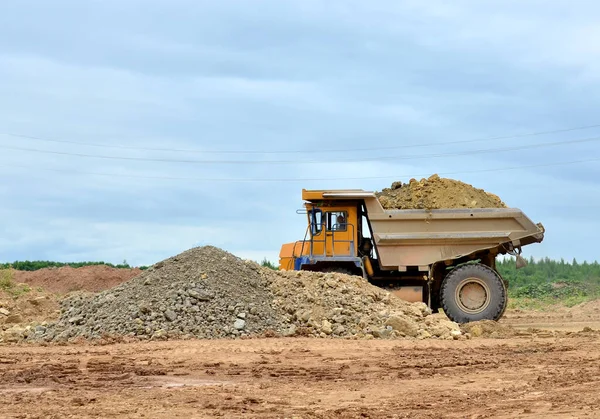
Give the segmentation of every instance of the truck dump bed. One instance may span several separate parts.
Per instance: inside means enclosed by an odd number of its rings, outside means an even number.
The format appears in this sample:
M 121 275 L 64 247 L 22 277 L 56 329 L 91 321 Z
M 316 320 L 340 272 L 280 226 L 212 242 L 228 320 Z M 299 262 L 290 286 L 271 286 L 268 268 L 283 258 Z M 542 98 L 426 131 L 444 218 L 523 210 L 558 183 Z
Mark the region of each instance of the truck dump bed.
M 419 267 L 419 271 L 427 271 L 427 267 L 436 262 L 451 260 L 485 250 L 491 250 L 496 253 L 504 254 L 515 248 L 543 240 L 544 232 L 543 226 L 534 224 L 521 210 L 515 208 L 489 209 L 448 209 L 426 210 L 384 210 L 374 193 L 354 190 L 352 191 L 334 191 L 323 193 L 323 197 L 329 199 L 346 199 L 359 197 L 364 199 L 375 244 L 377 249 L 380 267 L 383 269 L 404 271 L 409 267 Z

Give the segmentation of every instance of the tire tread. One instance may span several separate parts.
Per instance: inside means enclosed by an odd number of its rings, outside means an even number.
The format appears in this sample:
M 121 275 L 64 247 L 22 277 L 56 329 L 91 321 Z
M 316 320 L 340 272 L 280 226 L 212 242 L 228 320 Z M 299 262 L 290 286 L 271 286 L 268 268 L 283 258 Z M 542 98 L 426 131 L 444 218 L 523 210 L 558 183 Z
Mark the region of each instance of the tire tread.
M 487 319 L 492 320 L 498 320 L 503 314 L 506 308 L 507 300 L 507 296 L 506 289 L 499 274 L 491 268 L 482 264 L 467 264 L 454 269 L 444 278 L 440 291 L 440 302 L 445 314 L 452 320 L 458 323 L 467 323 L 467 322 Z M 473 269 L 481 274 L 480 278 L 492 277 L 496 278 L 490 286 L 492 295 L 491 304 L 496 300 L 495 306 L 487 310 L 492 315 L 487 315 L 480 319 L 471 319 L 467 316 L 473 316 L 466 313 L 461 314 L 457 313 L 452 313 L 453 309 L 448 307 L 447 302 L 444 296 L 448 289 L 454 281 L 463 279 L 461 277 L 464 271 Z M 492 298 L 495 294 L 501 297 L 498 299 Z M 475 273 L 470 275 L 477 276 Z

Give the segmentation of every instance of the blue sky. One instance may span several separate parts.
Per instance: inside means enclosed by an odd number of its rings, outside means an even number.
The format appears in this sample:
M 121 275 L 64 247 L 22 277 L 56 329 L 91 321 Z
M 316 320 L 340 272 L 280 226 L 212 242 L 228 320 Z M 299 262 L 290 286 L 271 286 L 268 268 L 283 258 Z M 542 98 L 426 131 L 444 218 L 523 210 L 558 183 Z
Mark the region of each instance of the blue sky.
M 595 2 L 447 1 L 195 1 L 179 0 L 25 1 L 0 3 L 0 260 L 45 259 L 66 261 L 97 260 L 150 264 L 196 245 L 214 244 L 245 258 L 276 260 L 280 244 L 303 238 L 305 219 L 296 213 L 302 188 L 360 188 L 377 191 L 393 182 L 440 172 L 495 193 L 548 229 L 544 243 L 523 249 L 527 256 L 599 260 L 595 240 L 600 230 L 600 161 L 600 127 L 531 136 L 518 135 L 597 125 L 600 100 L 600 6 Z M 195 163 L 158 160 L 201 160 Z

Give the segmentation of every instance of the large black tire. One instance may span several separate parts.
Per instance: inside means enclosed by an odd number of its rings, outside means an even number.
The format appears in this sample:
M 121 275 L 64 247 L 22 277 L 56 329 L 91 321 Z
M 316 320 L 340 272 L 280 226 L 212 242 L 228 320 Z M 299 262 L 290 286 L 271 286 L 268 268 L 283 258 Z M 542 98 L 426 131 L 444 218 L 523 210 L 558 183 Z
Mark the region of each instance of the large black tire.
M 498 320 L 502 315 L 506 307 L 507 299 L 507 291 L 502 279 L 493 269 L 481 264 L 467 264 L 454 269 L 443 280 L 440 292 L 440 299 L 443 310 L 450 319 L 458 323 L 465 323 L 482 320 Z

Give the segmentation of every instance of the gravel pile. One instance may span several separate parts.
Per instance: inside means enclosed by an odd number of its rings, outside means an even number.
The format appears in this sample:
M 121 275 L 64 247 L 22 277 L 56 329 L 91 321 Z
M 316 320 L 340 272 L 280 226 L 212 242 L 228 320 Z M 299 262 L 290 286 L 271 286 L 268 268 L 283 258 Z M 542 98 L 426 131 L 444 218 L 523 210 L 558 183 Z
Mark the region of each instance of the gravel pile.
M 212 338 L 231 337 L 263 333 L 269 330 L 278 333 L 282 331 L 281 314 L 272 306 L 273 296 L 259 266 L 253 262 L 246 262 L 228 253 L 214 247 L 208 246 L 189 250 L 179 255 L 158 263 L 137 277 L 116 287 L 90 297 L 78 296 L 63 301 L 61 319 L 48 333 L 47 339 L 62 340 L 76 337 L 97 338 L 108 335 L 121 335 L 156 339 L 160 338 L 188 336 L 200 338 Z
M 433 315 L 427 306 L 421 303 L 411 304 L 397 298 L 359 277 L 336 273 L 280 272 L 261 267 L 254 262 L 242 260 L 213 246 L 192 249 L 155 265 L 137 277 L 112 289 L 93 295 L 78 295 L 62 301 L 62 313 L 58 322 L 48 327 L 41 336 L 36 334 L 35 339 L 63 341 L 75 338 L 97 339 L 112 336 L 125 336 L 143 339 L 158 339 L 191 337 L 212 339 L 264 335 L 375 338 L 397 337 L 457 339 L 461 336 L 460 327 L 443 316 Z
M 383 207 L 387 209 L 431 209 L 454 208 L 505 208 L 506 206 L 498 196 L 453 179 L 441 178 L 437 175 L 432 175 L 431 177 L 418 181 L 412 178 L 409 183 L 394 182 L 390 188 L 386 188 L 376 194 Z

